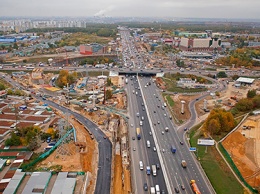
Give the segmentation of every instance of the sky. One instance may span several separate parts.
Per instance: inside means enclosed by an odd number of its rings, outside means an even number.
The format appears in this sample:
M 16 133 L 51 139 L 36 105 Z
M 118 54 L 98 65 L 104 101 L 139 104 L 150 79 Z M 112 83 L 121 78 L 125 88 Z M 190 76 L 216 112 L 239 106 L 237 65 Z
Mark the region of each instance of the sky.
M 97 16 L 122 17 L 167 17 L 202 18 L 247 18 L 260 19 L 259 9 L 260 7 L 260 0 L 182 0 L 0 0 L 0 17 L 7 16 L 48 16 L 46 17 L 59 16 L 61 17 L 66 16 L 78 17 Z

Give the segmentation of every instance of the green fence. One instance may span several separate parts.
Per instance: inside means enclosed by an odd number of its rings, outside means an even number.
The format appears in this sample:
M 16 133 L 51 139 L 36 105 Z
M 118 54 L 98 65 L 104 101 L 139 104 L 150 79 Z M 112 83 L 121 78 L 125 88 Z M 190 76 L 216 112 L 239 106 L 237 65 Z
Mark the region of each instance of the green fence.
M 65 140 L 72 132 L 73 134 L 74 128 L 73 128 L 70 130 L 61 138 L 59 140 L 50 150 L 42 154 L 37 158 L 28 164 L 24 166 L 23 166 L 22 170 L 25 171 L 33 166 L 37 163 L 46 158 L 52 153 L 56 150 L 55 149 L 64 141 L 62 140 Z
M 258 191 L 248 184 L 243 177 L 233 161 L 230 155 L 223 146 L 222 143 L 217 144 L 219 145 L 219 149 L 224 156 L 226 160 L 232 168 L 233 170 L 239 178 L 249 190 L 253 193 L 258 193 Z

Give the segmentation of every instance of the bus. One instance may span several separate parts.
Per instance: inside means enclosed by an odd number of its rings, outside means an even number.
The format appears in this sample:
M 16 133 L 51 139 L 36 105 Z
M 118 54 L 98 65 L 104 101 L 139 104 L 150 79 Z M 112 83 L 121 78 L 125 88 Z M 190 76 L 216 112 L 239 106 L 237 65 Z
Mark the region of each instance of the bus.
M 140 128 L 136 128 L 137 139 L 140 140 L 141 139 Z
M 30 66 L 26 67 L 27 70 L 32 70 L 36 67 Z

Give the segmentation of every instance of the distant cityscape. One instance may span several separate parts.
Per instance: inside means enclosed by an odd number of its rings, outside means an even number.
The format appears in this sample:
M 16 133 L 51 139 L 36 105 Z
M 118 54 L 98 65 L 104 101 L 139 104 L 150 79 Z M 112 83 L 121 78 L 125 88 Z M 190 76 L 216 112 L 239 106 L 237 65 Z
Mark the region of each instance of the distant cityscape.
M 18 18 L 14 17 L 0 17 L 0 31 L 8 32 L 9 31 L 23 32 L 29 29 L 36 28 L 86 28 L 88 23 L 98 23 L 111 24 L 123 22 L 150 22 L 171 23 L 169 22 L 178 23 L 183 22 L 187 24 L 189 23 L 196 24 L 205 24 L 212 21 L 212 24 L 239 23 L 245 25 L 244 23 L 248 23 L 251 27 L 260 27 L 260 19 L 236 19 L 214 18 L 169 18 L 135 17 L 109 17 L 102 15 L 104 16 L 82 17 L 51 17 L 53 18 L 47 17 L 31 18 L 27 17 L 21 19 L 21 17 Z

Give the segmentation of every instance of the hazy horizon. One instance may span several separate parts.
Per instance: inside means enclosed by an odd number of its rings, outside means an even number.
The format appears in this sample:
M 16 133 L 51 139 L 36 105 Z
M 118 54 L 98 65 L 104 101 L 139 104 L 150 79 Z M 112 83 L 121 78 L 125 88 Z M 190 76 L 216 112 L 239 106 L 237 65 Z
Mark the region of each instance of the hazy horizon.
M 165 17 L 180 18 L 203 18 L 236 19 L 260 19 L 259 9 L 260 5 L 260 1 L 250 0 L 246 1 L 240 0 L 206 0 L 199 0 L 195 1 L 191 0 L 184 0 L 180 1 L 176 0 L 143 0 L 139 1 L 135 0 L 106 0 L 108 1 L 94 0 L 85 1 L 83 0 L 57 0 L 53 1 L 49 0 L 42 1 L 36 0 L 32 1 L 26 0 L 1 0 L 0 17 L 86 17 L 97 16 L 120 17 L 156 17 L 161 18 Z

